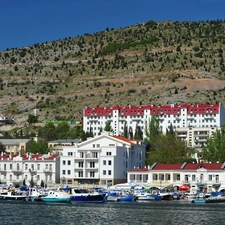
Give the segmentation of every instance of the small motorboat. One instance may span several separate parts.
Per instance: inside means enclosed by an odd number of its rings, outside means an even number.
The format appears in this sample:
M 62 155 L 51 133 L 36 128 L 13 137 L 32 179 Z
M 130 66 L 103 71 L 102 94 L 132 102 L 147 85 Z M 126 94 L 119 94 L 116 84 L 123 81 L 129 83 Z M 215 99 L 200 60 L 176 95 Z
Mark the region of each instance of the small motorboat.
M 10 191 L 2 193 L 0 195 L 0 200 L 26 200 L 24 199 L 28 196 L 20 194 L 19 194 L 13 191 Z
M 89 192 L 89 191 L 85 189 L 75 188 L 73 190 L 73 188 L 70 190 L 71 194 L 71 201 L 72 203 L 83 202 L 89 202 L 98 203 L 102 203 L 107 201 L 107 196 L 104 194 L 103 194 L 96 192 Z
M 51 190 L 49 191 L 47 196 L 41 197 L 41 200 L 44 202 L 51 202 L 60 203 L 58 202 L 62 203 L 66 203 L 70 202 L 70 195 L 67 193 L 63 191 L 53 191 Z
M 159 201 L 161 200 L 161 196 L 158 195 L 157 192 L 153 193 L 150 193 L 145 190 L 139 190 L 141 191 L 137 191 L 135 194 L 136 200 L 139 201 Z

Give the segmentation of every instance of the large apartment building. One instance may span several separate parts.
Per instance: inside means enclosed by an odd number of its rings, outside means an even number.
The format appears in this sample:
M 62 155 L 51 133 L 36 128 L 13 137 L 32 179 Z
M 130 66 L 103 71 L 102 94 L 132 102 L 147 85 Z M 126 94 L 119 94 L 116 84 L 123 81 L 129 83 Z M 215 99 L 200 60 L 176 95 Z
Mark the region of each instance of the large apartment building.
M 159 125 L 164 133 L 172 125 L 174 129 L 178 131 L 180 136 L 191 146 L 202 145 L 202 140 L 208 138 L 214 130 L 225 124 L 225 109 L 223 105 L 219 104 L 212 104 L 190 105 L 186 104 L 178 105 L 171 104 L 171 105 L 158 106 L 154 105 L 138 106 L 131 106 L 131 105 L 124 107 L 119 106 L 109 107 L 100 107 L 92 108 L 88 107 L 84 109 L 83 116 L 83 128 L 85 132 L 92 132 L 94 136 L 98 135 L 100 131 L 104 129 L 107 122 L 110 121 L 114 135 L 120 135 L 124 133 L 124 127 L 131 128 L 134 132 L 137 127 L 139 127 L 145 136 L 146 123 L 151 119 L 153 115 L 158 116 L 160 123 Z M 190 131 L 194 135 L 189 135 Z
M 136 167 L 144 167 L 145 163 L 145 146 L 140 142 L 132 141 L 126 138 L 118 136 L 112 136 L 106 133 L 87 140 L 81 143 L 77 143 L 73 146 L 63 146 L 63 153 L 60 157 L 60 172 L 61 184 L 65 185 L 92 184 L 108 186 L 127 181 L 127 173 L 126 171 L 131 169 L 135 166 Z

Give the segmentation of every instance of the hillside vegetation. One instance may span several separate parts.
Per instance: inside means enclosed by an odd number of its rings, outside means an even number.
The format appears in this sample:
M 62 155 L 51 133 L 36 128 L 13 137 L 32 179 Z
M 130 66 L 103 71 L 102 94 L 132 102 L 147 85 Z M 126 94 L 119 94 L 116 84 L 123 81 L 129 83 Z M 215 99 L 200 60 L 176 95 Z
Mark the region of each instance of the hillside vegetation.
M 27 119 L 27 115 L 33 112 L 35 108 L 39 109 L 39 121 L 46 119 L 61 119 L 78 121 L 82 119 L 83 110 L 86 106 L 95 107 L 99 106 L 130 105 L 140 105 L 153 104 L 157 105 L 189 103 L 194 104 L 224 102 L 225 90 L 225 65 L 224 60 L 225 54 L 224 50 L 225 44 L 225 22 L 220 20 L 200 22 L 163 22 L 157 23 L 151 20 L 145 23 L 130 26 L 116 30 L 106 28 L 106 30 L 73 38 L 69 37 L 51 42 L 39 43 L 22 48 L 8 49 L 0 54 L 0 96 L 1 102 L 0 113 L 9 113 L 15 117 L 16 122 L 20 123 Z

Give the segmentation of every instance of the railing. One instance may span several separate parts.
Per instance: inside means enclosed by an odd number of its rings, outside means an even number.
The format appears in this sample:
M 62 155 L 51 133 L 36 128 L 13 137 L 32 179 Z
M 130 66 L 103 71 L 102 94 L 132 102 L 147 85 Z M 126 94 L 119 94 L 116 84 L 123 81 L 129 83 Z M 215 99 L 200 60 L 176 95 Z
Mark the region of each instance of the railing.
M 52 173 L 52 169 L 51 168 L 47 169 L 47 168 L 43 170 L 45 173 Z

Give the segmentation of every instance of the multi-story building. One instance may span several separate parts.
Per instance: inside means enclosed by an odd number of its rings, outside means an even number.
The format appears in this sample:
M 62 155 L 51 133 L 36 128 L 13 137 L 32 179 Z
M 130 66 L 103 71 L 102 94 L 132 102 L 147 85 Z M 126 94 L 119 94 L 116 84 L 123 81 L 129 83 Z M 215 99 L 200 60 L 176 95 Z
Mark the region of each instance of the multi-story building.
M 219 104 L 215 104 L 189 105 L 185 104 L 181 105 L 177 105 L 171 104 L 172 105 L 157 106 L 153 105 L 139 106 L 133 106 L 119 107 L 121 106 L 109 107 L 85 108 L 83 115 L 83 128 L 85 132 L 92 132 L 95 136 L 102 130 L 104 130 L 106 123 L 110 121 L 114 135 L 120 135 L 124 133 L 125 125 L 128 129 L 132 128 L 133 133 L 138 126 L 144 135 L 147 124 L 153 115 L 157 115 L 160 123 L 159 124 L 163 132 L 165 133 L 167 129 L 171 126 L 180 133 L 190 146 L 201 145 L 205 139 L 206 132 L 210 136 L 214 129 L 218 128 L 225 124 L 225 109 L 223 105 Z M 193 132 L 193 135 L 188 135 Z M 204 137 L 200 136 L 204 134 Z
M 22 154 L 27 152 L 28 145 L 31 140 L 32 142 L 32 139 L 0 139 L 0 141 L 2 145 L 5 152 L 8 153 L 16 154 L 20 153 Z
M 156 187 L 162 186 L 166 187 L 167 186 L 180 186 L 185 184 L 194 189 L 203 188 L 211 191 L 213 186 L 225 185 L 225 163 L 186 163 L 181 164 L 159 164 L 155 163 L 150 168 L 150 166 L 143 168 L 134 168 L 128 172 L 127 181 L 129 183 L 146 183 L 152 186 L 158 186 Z
M 18 155 L 10 154 L 6 154 L 2 152 L 0 156 L 0 183 L 11 184 L 15 185 L 18 184 L 23 184 L 24 179 L 27 185 L 29 185 L 32 179 L 35 185 L 40 185 L 42 180 L 47 186 L 54 185 L 55 183 L 59 183 L 59 155 L 43 154 L 29 154 L 31 153 L 23 154 L 16 154 Z
M 127 181 L 127 175 L 126 171 L 129 170 L 135 166 L 138 167 L 143 167 L 145 164 L 145 146 L 140 142 L 132 141 L 126 138 L 118 136 L 112 136 L 108 134 L 104 134 L 91 138 L 81 143 L 76 143 L 75 146 L 63 146 L 63 154 L 60 158 L 60 173 L 61 183 L 65 185 L 92 184 L 108 186 L 119 183 Z

